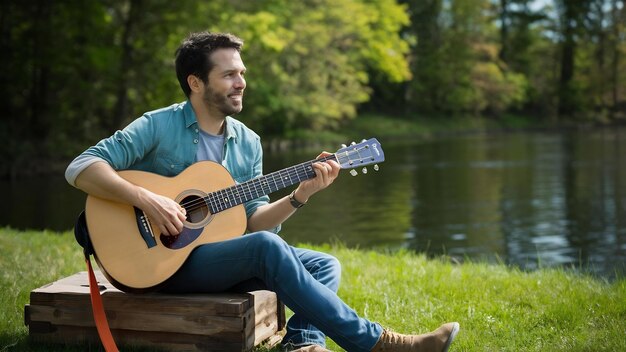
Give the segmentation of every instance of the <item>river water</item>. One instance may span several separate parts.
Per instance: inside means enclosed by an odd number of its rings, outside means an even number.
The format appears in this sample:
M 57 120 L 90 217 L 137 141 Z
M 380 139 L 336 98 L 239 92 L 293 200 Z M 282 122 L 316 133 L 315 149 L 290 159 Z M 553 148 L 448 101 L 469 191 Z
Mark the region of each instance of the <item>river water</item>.
M 417 141 L 381 141 L 387 159 L 376 173 L 371 167 L 368 173 L 353 177 L 345 170 L 329 189 L 314 196 L 309 203 L 283 225 L 282 236 L 290 243 L 321 243 L 339 241 L 350 247 L 369 248 L 404 248 L 436 256 L 444 254 L 461 261 L 469 259 L 502 262 L 530 270 L 540 267 L 561 266 L 610 278 L 626 274 L 626 129 L 594 129 L 562 132 L 524 132 L 449 136 Z M 0 190 L 5 197 L 0 206 L 0 224 L 22 229 L 71 230 L 75 216 L 84 206 L 85 195 L 65 184 L 61 174 L 48 177 L 0 182 Z M 265 172 L 278 170 L 314 158 L 316 153 L 294 152 L 267 153 L 265 157 Z M 275 198 L 288 194 L 288 188 L 271 196 Z

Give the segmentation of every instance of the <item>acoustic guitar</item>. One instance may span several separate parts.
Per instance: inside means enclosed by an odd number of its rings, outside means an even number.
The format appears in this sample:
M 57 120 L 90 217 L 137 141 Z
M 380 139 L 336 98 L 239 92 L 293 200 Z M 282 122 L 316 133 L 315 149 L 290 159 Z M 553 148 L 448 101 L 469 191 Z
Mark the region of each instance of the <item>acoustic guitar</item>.
M 243 203 L 315 177 L 313 163 L 334 160 L 344 169 L 352 169 L 384 161 L 384 154 L 379 142 L 373 138 L 340 149 L 332 155 L 306 162 L 238 184 L 223 166 L 214 162 L 204 161 L 193 164 L 175 177 L 166 177 L 143 171 L 127 170 L 118 172 L 121 177 L 135 184 L 174 200 L 186 209 L 187 215 L 182 232 L 175 236 L 162 235 L 158 228 L 151 226 L 149 218 L 137 207 L 92 196 L 87 197 L 85 214 L 90 237 L 98 264 L 105 275 L 116 288 L 128 292 L 144 292 L 156 289 L 179 269 L 194 248 L 203 244 L 227 240 L 244 234 L 248 225 Z

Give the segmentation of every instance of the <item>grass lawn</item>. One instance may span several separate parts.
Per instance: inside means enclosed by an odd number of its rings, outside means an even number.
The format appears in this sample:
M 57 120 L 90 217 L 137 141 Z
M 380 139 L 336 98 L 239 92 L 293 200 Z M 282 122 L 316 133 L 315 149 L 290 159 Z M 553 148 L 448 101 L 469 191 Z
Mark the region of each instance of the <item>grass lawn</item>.
M 434 329 L 444 322 L 457 320 L 461 325 L 461 332 L 450 350 L 455 351 L 626 351 L 626 278 L 610 282 L 561 270 L 549 269 L 526 272 L 500 265 L 480 263 L 453 264 L 445 258 L 433 259 L 407 252 L 384 253 L 349 249 L 338 246 L 313 247 L 337 256 L 343 264 L 343 278 L 340 296 L 364 316 L 396 331 L 407 333 L 423 333 Z M 3 228 L 0 232 L 0 351 L 69 351 L 100 350 L 94 346 L 42 346 L 28 341 L 27 330 L 23 322 L 23 310 L 29 299 L 29 292 L 34 288 L 84 269 L 82 254 L 71 233 L 27 232 Z M 329 349 L 341 350 L 329 340 Z

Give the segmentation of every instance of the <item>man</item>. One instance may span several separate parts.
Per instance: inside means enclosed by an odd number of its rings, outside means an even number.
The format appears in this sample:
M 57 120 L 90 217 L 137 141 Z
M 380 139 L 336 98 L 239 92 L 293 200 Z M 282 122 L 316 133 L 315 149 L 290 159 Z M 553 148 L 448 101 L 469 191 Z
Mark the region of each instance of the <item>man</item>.
M 181 232 L 186 215 L 184 209 L 176 202 L 135 185 L 121 178 L 115 170 L 134 169 L 152 172 L 167 176 L 176 175 L 193 163 L 202 160 L 213 160 L 225 166 L 237 182 L 243 182 L 262 175 L 262 151 L 259 136 L 231 116 L 242 111 L 246 69 L 240 55 L 242 40 L 232 35 L 202 32 L 189 35 L 176 52 L 176 71 L 179 82 L 188 100 L 182 103 L 147 113 L 110 137 L 101 141 L 78 156 L 68 167 L 66 174 L 68 182 L 91 195 L 134 205 L 146 213 L 152 224 L 168 235 L 175 235 Z M 274 292 L 295 314 L 288 322 L 283 344 L 288 350 L 311 351 L 324 351 L 326 334 L 347 351 L 446 351 L 459 330 L 458 323 L 445 324 L 430 334 L 408 336 L 386 331 L 378 324 L 360 317 L 336 295 L 341 272 L 338 260 L 327 254 L 291 247 L 277 235 L 281 223 L 287 219 L 313 195 L 331 184 L 338 175 L 339 165 L 331 160 L 313 164 L 316 177 L 300 183 L 291 195 L 270 203 L 267 196 L 245 203 L 248 235 L 221 242 L 199 245 L 189 256 L 182 268 L 167 281 L 162 290 L 166 292 L 216 292 L 230 290 L 244 290 L 261 285 Z

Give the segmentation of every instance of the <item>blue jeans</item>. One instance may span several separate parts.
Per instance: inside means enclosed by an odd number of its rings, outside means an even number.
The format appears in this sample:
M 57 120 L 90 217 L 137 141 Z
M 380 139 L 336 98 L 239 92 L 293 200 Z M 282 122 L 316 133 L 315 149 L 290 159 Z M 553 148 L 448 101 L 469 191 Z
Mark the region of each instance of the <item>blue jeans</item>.
M 289 245 L 276 234 L 262 231 L 250 234 L 226 241 L 201 245 L 193 251 L 185 263 L 177 273 L 167 281 L 162 291 L 176 293 L 239 291 L 262 288 L 274 291 L 282 302 L 294 312 L 294 316 L 288 321 L 286 335 L 283 342 L 299 346 L 311 344 L 325 345 L 325 334 L 347 351 L 370 351 L 376 343 L 382 333 L 381 326 L 358 316 L 356 312 L 345 304 L 336 294 L 339 285 L 340 269 L 339 262 L 332 256 L 314 251 L 295 248 Z

